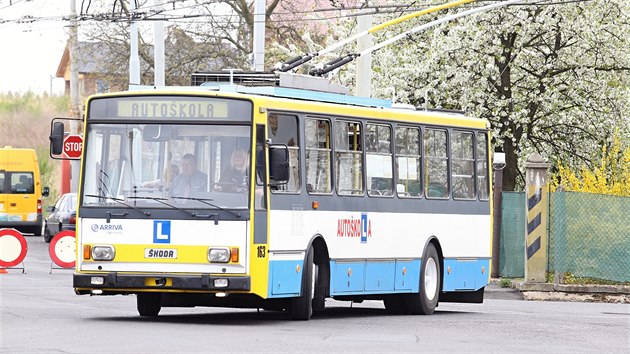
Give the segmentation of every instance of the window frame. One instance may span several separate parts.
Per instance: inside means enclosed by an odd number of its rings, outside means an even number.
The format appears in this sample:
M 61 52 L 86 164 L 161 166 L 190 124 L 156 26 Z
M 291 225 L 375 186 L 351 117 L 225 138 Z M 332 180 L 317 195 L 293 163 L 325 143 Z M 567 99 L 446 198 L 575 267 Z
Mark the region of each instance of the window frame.
M 459 200 L 468 201 L 477 199 L 476 168 L 476 163 L 477 161 L 475 157 L 475 134 L 473 131 L 458 129 L 451 130 L 450 145 L 450 165 L 451 167 L 449 172 L 450 180 L 450 193 L 453 200 Z M 472 156 L 470 159 L 455 157 L 453 153 L 453 145 L 455 142 L 455 134 L 469 135 L 470 139 Z M 469 197 L 456 197 L 454 188 L 455 184 L 454 180 L 459 177 L 471 179 L 472 183 L 472 188 L 473 194 Z M 472 162 L 472 174 L 468 177 L 462 177 L 465 175 L 454 175 L 454 166 L 456 161 Z
M 311 115 L 306 115 L 304 118 L 304 131 L 305 135 L 304 144 L 304 180 L 305 189 L 308 195 L 333 195 L 335 187 L 335 175 L 333 167 L 334 167 L 334 144 L 333 119 L 330 117 Z M 328 167 L 330 186 L 329 192 L 310 191 L 308 187 L 308 174 L 307 167 L 309 163 L 307 159 L 307 151 L 328 151 L 329 163 Z M 324 121 L 328 122 L 328 131 L 329 147 L 328 149 L 314 148 L 310 148 L 307 146 L 306 131 L 306 126 L 308 120 L 319 121 Z
M 397 186 L 400 179 L 399 177 L 398 158 L 399 156 L 406 157 L 417 156 L 418 160 L 418 174 L 419 191 L 418 195 L 407 195 L 401 194 L 396 190 L 395 194 L 402 199 L 421 199 L 424 195 L 424 184 L 423 182 L 424 168 L 423 164 L 424 160 L 424 150 L 423 137 L 424 125 L 412 125 L 402 123 L 404 124 L 397 124 L 394 128 L 394 136 L 396 136 L 396 131 L 399 129 L 414 129 L 418 131 L 418 155 L 414 155 L 408 154 L 400 156 L 397 150 L 398 146 L 397 140 L 395 137 L 394 156 L 395 185 Z
M 334 183 L 333 187 L 337 196 L 346 197 L 362 197 L 366 195 L 365 168 L 365 149 L 364 142 L 365 138 L 364 125 L 364 120 L 360 118 L 349 118 L 343 117 L 341 118 L 335 118 L 333 121 L 334 125 L 332 130 L 333 132 L 333 170 L 334 174 L 333 179 Z M 350 150 L 340 152 L 337 142 L 337 123 L 341 123 L 350 124 L 348 123 L 358 124 L 360 128 L 360 156 L 361 166 L 360 171 L 361 189 L 360 193 L 355 194 L 351 193 L 340 193 L 337 163 L 337 153 L 341 153 L 352 154 L 357 152 Z
M 394 128 L 392 123 L 372 121 L 365 121 L 364 137 L 365 145 L 363 150 L 365 158 L 364 171 L 366 193 L 368 197 L 385 198 L 393 198 L 396 193 L 395 190 L 395 167 L 394 152 L 395 148 L 394 141 L 395 141 Z M 369 174 L 368 171 L 368 155 L 369 153 L 367 144 L 368 126 L 373 125 L 379 127 L 387 127 L 389 130 L 389 147 L 390 167 L 391 176 L 390 179 L 391 183 L 390 190 L 390 194 L 387 195 L 371 194 L 367 184 Z M 372 153 L 373 155 L 382 156 L 387 156 L 386 154 L 378 151 Z M 379 135 L 377 131 L 377 136 Z
M 433 200 L 447 200 L 451 198 L 450 172 L 451 168 L 450 143 L 450 130 L 444 127 L 425 127 L 423 134 L 423 174 L 423 189 L 425 198 Z M 426 143 L 425 139 L 430 131 L 439 131 L 445 133 L 445 157 L 432 157 L 435 159 L 446 159 L 446 178 L 445 195 L 441 197 L 431 196 L 427 189 L 432 185 L 428 182 L 430 169 L 428 165 L 431 156 L 427 152 L 428 146 L 424 143 Z

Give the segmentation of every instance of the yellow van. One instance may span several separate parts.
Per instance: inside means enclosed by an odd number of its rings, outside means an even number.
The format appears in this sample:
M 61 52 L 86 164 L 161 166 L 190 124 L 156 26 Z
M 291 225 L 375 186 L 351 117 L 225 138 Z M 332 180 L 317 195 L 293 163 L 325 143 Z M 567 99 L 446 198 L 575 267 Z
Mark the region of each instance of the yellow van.
M 41 187 L 40 173 L 37 156 L 34 149 L 23 149 L 6 146 L 0 149 L 0 228 L 14 228 L 23 233 L 32 233 L 38 236 L 42 234 L 42 196 L 49 196 L 49 187 Z

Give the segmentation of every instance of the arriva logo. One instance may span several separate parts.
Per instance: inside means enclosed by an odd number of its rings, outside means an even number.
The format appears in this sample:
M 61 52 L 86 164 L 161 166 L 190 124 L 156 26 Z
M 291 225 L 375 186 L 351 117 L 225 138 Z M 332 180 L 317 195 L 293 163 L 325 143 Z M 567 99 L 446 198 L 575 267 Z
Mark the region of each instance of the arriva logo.
M 362 213 L 360 219 L 355 219 L 352 217 L 349 219 L 338 219 L 337 237 L 341 237 L 360 238 L 362 243 L 366 243 L 368 237 L 372 237 L 371 226 L 371 220 L 368 219 L 367 213 Z
M 94 232 L 107 231 L 123 231 L 123 229 L 122 225 L 118 224 L 100 224 L 102 225 L 96 224 L 92 224 L 90 229 Z

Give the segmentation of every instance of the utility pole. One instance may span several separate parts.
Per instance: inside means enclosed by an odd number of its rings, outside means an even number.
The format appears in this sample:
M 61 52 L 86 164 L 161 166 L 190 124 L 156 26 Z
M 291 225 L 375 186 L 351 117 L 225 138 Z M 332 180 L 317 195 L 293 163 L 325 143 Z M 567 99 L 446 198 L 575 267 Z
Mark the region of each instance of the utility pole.
M 140 65 L 139 61 L 138 48 L 138 26 L 136 22 L 132 20 L 130 24 L 130 49 L 129 72 L 129 85 L 141 85 L 140 76 Z M 135 0 L 130 0 L 131 13 L 130 14 L 133 20 L 137 9 Z
M 70 81 L 70 90 L 71 114 L 73 118 L 81 118 L 78 76 L 78 32 L 77 23 L 76 4 L 75 0 L 70 0 L 70 13 L 69 17 L 70 21 L 69 36 L 70 72 L 71 70 Z M 70 192 L 77 192 L 78 188 L 79 164 L 78 159 L 70 162 L 71 169 L 70 176 L 66 176 L 70 181 Z M 71 120 L 70 134 L 79 134 L 79 125 L 77 120 Z
M 264 71 L 265 41 L 265 27 L 266 15 L 265 0 L 255 0 L 254 7 L 253 44 L 253 70 L 261 72 Z
M 163 21 L 155 21 L 154 24 L 154 86 L 165 86 L 165 67 L 164 38 L 164 25 Z M 162 4 L 162 0 L 154 0 L 154 7 L 156 12 L 161 18 Z
M 356 74 L 356 89 L 355 96 L 371 97 L 371 84 L 372 70 L 371 68 L 372 58 L 371 53 L 366 55 L 361 56 L 357 59 Z M 372 27 L 373 20 L 372 15 L 363 15 L 358 17 L 358 32 L 366 31 Z M 358 39 L 357 46 L 359 52 L 364 50 L 373 46 L 372 35 L 369 34 Z

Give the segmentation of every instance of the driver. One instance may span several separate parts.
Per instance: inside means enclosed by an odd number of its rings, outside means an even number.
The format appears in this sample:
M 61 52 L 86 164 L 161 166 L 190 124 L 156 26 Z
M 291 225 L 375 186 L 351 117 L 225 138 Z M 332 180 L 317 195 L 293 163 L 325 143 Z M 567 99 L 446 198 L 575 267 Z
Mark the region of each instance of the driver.
M 199 192 L 205 192 L 207 188 L 207 175 L 197 169 L 197 163 L 195 155 L 191 154 L 186 154 L 182 157 L 181 164 L 181 173 L 174 178 L 171 187 L 171 195 L 177 197 L 189 197 Z

